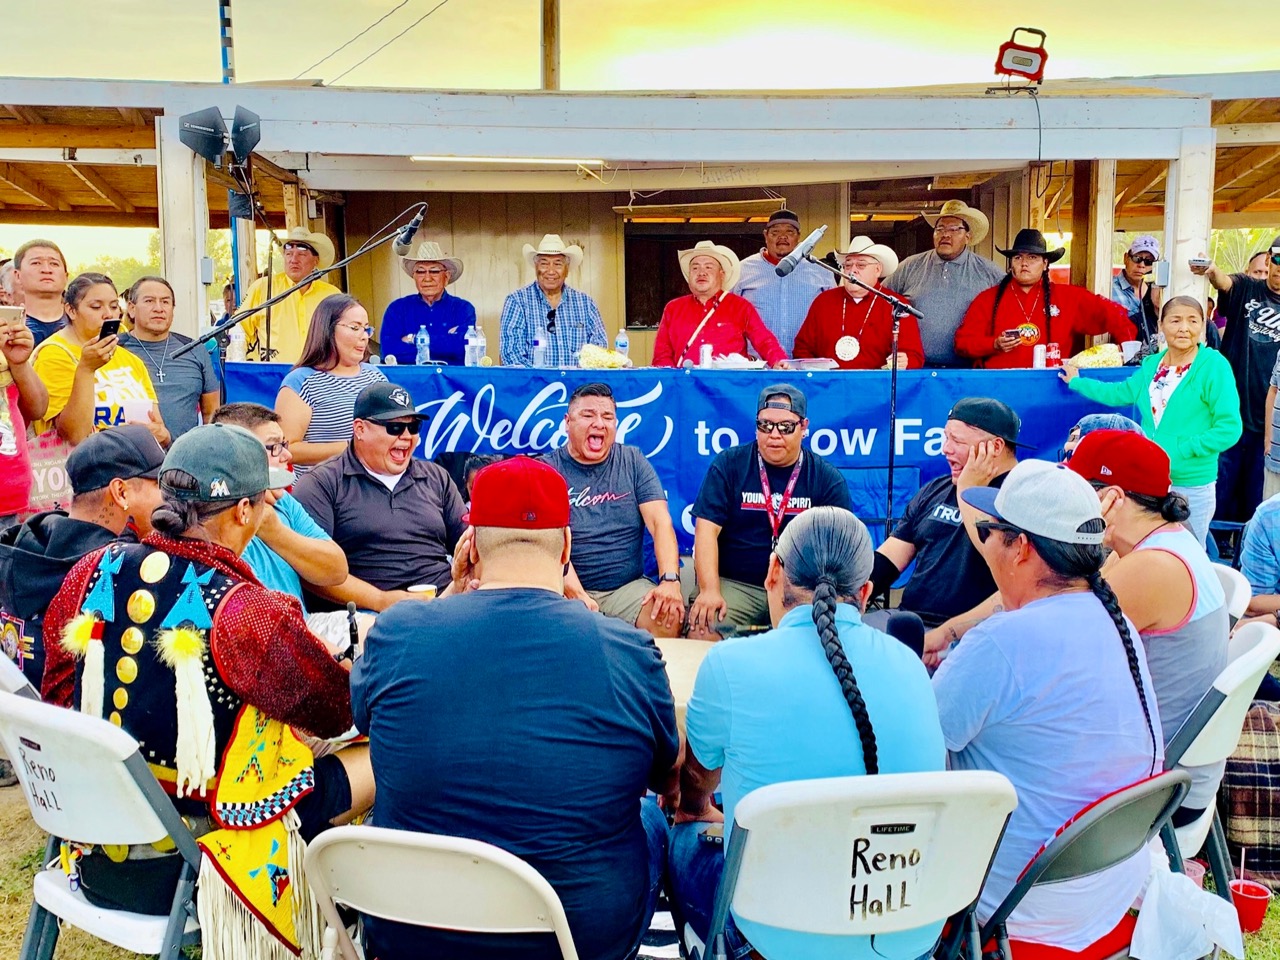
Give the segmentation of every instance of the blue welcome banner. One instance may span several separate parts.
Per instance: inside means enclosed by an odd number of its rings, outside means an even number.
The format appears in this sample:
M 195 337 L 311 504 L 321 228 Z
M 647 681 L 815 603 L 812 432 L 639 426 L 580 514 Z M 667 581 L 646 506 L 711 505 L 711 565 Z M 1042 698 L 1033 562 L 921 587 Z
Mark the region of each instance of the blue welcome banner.
M 806 445 L 838 468 L 849 482 L 854 508 L 879 540 L 885 516 L 890 442 L 890 375 L 884 372 L 781 372 L 648 369 L 622 371 L 444 367 L 383 366 L 387 378 L 407 388 L 419 409 L 429 416 L 416 454 L 430 459 L 446 451 L 511 454 L 547 452 L 564 443 L 563 419 L 570 393 L 585 382 L 607 381 L 618 400 L 618 441 L 638 446 L 653 464 L 667 492 L 683 550 L 692 546 L 693 520 L 689 512 L 711 460 L 721 449 L 753 439 L 757 394 L 767 383 L 790 382 L 807 394 L 810 425 Z M 941 453 L 946 415 L 955 401 L 966 396 L 994 397 L 1008 403 L 1022 418 L 1020 457 L 1054 458 L 1069 430 L 1083 415 L 1104 409 L 1067 389 L 1054 370 L 983 371 L 924 370 L 899 373 L 895 446 L 894 514 L 896 518 L 919 486 L 948 470 Z M 287 365 L 234 363 L 226 365 L 227 401 L 255 401 L 272 407 Z M 1115 381 L 1131 375 L 1132 369 L 1091 370 L 1088 375 Z

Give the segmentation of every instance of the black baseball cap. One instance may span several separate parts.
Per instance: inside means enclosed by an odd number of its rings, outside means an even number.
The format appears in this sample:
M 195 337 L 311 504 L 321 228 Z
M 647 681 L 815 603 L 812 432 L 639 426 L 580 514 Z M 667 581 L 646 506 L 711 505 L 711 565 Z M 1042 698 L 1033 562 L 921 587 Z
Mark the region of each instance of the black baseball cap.
M 388 382 L 378 382 L 365 387 L 357 397 L 354 407 L 354 418 L 379 422 L 394 420 L 398 418 L 411 417 L 421 420 L 427 419 L 426 415 L 419 413 L 414 406 L 412 398 L 408 391 L 402 386 Z
M 757 413 L 767 408 L 789 410 L 795 413 L 803 420 L 807 414 L 807 401 L 805 395 L 797 388 L 787 383 L 779 383 L 765 387 L 759 395 L 757 405 Z
M 800 230 L 800 222 L 797 214 L 785 208 L 776 211 L 772 213 L 765 226 L 766 231 L 770 227 L 776 224 L 781 224 L 790 225 Z
M 79 495 L 107 487 L 113 479 L 156 479 L 165 457 L 165 452 L 153 435 L 145 426 L 133 424 L 119 426 L 91 434 L 74 449 L 68 457 L 65 469 L 74 494 Z
M 197 426 L 174 441 L 163 461 L 161 474 L 174 470 L 188 474 L 198 482 L 195 489 L 178 488 L 161 480 L 160 486 L 166 495 L 182 500 L 200 503 L 237 502 L 243 498 L 252 498 L 268 490 L 285 489 L 293 483 L 294 477 L 290 471 L 270 467 L 266 451 L 261 441 L 252 432 L 227 422 Z
M 1006 404 L 993 398 L 972 397 L 961 399 L 954 404 L 947 416 L 948 420 L 957 420 L 996 436 L 1012 446 L 1019 446 L 1017 439 L 1020 432 L 1021 421 L 1015 411 Z

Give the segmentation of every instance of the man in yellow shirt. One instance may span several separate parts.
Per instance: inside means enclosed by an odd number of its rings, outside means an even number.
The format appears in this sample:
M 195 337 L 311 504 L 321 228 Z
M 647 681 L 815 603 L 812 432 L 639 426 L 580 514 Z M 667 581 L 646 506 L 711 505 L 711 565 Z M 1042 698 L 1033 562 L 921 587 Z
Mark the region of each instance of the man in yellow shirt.
M 246 336 L 248 358 L 252 360 L 267 360 L 292 364 L 299 360 L 315 307 L 327 297 L 342 292 L 338 287 L 317 279 L 270 308 L 270 341 L 268 354 L 267 331 L 267 311 L 263 311 L 245 320 L 242 325 Z M 279 294 L 318 269 L 328 268 L 335 260 L 334 246 L 328 237 L 299 226 L 290 231 L 283 245 L 285 270 L 271 278 L 272 294 Z M 245 310 L 259 305 L 268 300 L 266 277 L 257 280 L 248 290 L 240 309 Z

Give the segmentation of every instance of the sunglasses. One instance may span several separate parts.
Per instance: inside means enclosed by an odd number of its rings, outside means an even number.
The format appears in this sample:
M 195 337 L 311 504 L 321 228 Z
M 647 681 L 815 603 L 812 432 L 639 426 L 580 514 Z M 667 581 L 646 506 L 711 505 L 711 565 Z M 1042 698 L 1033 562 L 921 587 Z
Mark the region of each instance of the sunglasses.
M 790 435 L 794 433 L 800 425 L 801 420 L 791 420 L 779 422 L 775 422 L 762 419 L 758 419 L 756 422 L 757 431 L 768 435 L 776 431 L 778 433 L 782 435 Z
M 1275 252 L 1270 255 L 1269 259 L 1270 263 L 1276 265 L 1280 265 L 1280 252 Z
M 1000 531 L 1015 534 L 1020 534 L 1024 532 L 1021 529 L 1005 523 L 993 521 L 977 521 L 975 524 L 976 533 L 980 543 L 985 544 L 993 531 Z
M 284 451 L 288 450 L 290 446 L 290 442 L 287 438 L 280 441 L 272 443 L 264 443 L 264 447 L 270 456 L 277 457 Z
M 318 255 L 316 251 L 310 246 L 306 244 L 295 242 L 286 242 L 283 246 L 284 252 L 297 251 L 304 251 L 314 255 Z
M 1137 264 L 1147 267 L 1154 266 L 1155 262 L 1156 262 L 1154 258 L 1143 256 L 1131 257 L 1132 261 Z
M 546 315 L 547 324 L 546 329 L 549 334 L 553 334 L 555 330 L 556 315 L 557 311 L 556 308 L 551 308 Z
M 445 268 L 434 267 L 423 270 L 414 270 L 414 276 L 428 275 L 435 277 L 448 273 Z
M 419 435 L 421 428 L 421 421 L 417 420 L 413 420 L 408 422 L 391 422 L 371 421 L 384 429 L 391 437 L 399 437 L 403 435 L 406 430 L 413 436 Z

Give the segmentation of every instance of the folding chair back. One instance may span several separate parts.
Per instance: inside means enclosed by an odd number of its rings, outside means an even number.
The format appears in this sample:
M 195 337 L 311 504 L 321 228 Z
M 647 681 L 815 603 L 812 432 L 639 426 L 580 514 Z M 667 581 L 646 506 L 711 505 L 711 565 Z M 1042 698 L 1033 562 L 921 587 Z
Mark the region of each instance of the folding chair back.
M 1175 764 L 1202 766 L 1223 761 L 1233 753 L 1240 739 L 1243 722 L 1263 676 L 1280 653 L 1280 630 L 1266 623 L 1254 622 L 1243 626 L 1232 639 L 1228 652 L 1229 662 L 1172 739 L 1166 752 L 1165 766 L 1167 770 Z
M 519 858 L 495 846 L 475 840 L 364 826 L 349 826 L 325 831 L 308 846 L 304 870 L 330 929 L 338 932 L 338 943 L 348 960 L 357 956 L 334 905 L 336 901 L 375 917 L 422 926 L 482 933 L 554 932 L 565 960 L 576 960 L 577 955 L 561 902 L 551 885 L 532 867 Z
M 1008 895 L 988 920 L 982 931 L 981 939 L 984 944 L 999 930 L 1030 889 L 1037 884 L 1060 882 L 1101 872 L 1134 856 L 1158 833 L 1181 804 L 1190 787 L 1190 775 L 1183 769 L 1159 774 L 1113 793 L 1086 807 L 1060 828 L 1055 838 L 1038 853 Z
M 1252 589 L 1248 580 L 1238 569 L 1219 563 L 1214 563 L 1213 566 L 1226 595 L 1226 604 L 1232 624 L 1243 617 L 1252 598 Z
M 0 653 L 0 692 L 11 693 L 31 699 L 40 700 L 39 693 L 27 679 L 18 665 L 2 653 Z
M 730 906 L 739 918 L 791 931 L 861 937 L 920 928 L 952 916 L 975 903 L 1009 816 L 1017 804 L 1016 792 L 1008 779 L 994 772 L 973 771 L 845 777 L 779 783 L 752 791 L 735 808 L 734 825 L 708 943 L 722 930 Z

